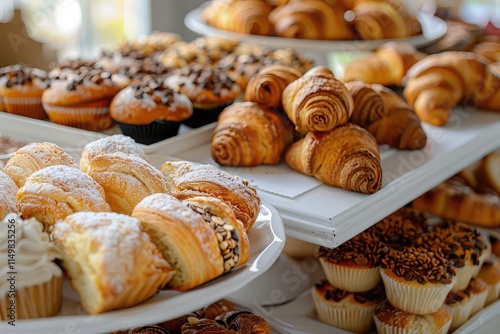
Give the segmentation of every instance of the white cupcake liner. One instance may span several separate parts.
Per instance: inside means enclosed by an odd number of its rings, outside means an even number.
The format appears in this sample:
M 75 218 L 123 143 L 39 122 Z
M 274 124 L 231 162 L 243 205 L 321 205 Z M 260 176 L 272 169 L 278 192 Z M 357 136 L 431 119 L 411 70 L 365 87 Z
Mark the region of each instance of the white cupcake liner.
M 485 307 L 489 291 L 488 289 L 480 293 L 472 295 L 471 297 L 473 300 L 473 304 L 474 304 L 472 309 L 471 316 L 475 314 L 481 310 Z
M 452 267 L 455 271 L 456 275 L 456 282 L 453 287 L 451 291 L 455 292 L 466 289 L 468 286 L 473 276 L 477 269 L 477 266 L 471 264 L 467 264 L 460 268 Z
M 348 309 L 344 307 L 337 307 L 331 303 L 319 299 L 314 292 L 313 294 L 313 298 L 319 320 L 328 324 L 350 331 L 358 333 L 367 333 L 372 328 L 373 322 L 373 316 L 375 309 L 378 305 L 376 304 L 368 306 L 361 306 Z
M 408 313 L 421 314 L 428 314 L 436 312 L 443 304 L 448 294 L 451 290 L 456 280 L 455 276 L 450 284 L 436 284 L 428 283 L 424 285 L 414 282 L 416 281 L 407 282 L 403 280 L 398 281 L 389 276 L 381 269 L 381 276 L 385 286 L 386 294 L 388 301 L 395 307 Z
M 343 267 L 345 266 L 332 263 L 321 259 L 320 262 L 325 273 L 326 278 L 331 285 L 337 288 L 351 292 L 365 292 L 374 289 L 379 283 L 381 279 L 379 267 L 369 268 Z
M 22 98 L 2 97 L 1 105 L 2 109 L 7 112 L 13 114 L 29 117 L 40 119 L 44 119 L 47 118 L 47 114 L 45 112 L 41 102 L 41 98 L 35 97 L 26 98 Z
M 497 283 L 489 286 L 487 299 L 486 300 L 486 305 L 488 305 L 497 300 L 500 298 L 500 282 Z
M 412 328 L 403 329 L 405 328 L 400 328 L 386 324 L 381 321 L 374 315 L 374 321 L 376 328 L 377 334 L 422 334 L 422 328 L 410 329 Z M 447 323 L 446 323 L 439 329 L 435 329 L 431 332 L 434 334 L 447 334 L 452 322 L 452 317 Z
M 468 320 L 471 316 L 473 308 L 475 304 L 472 298 L 470 298 L 458 303 L 448 305 L 453 315 L 452 320 L 450 327 L 450 331 L 453 331 L 459 327 Z
M 109 113 L 109 107 L 86 107 L 76 108 L 61 106 L 56 106 L 43 104 L 44 108 L 49 111 L 64 114 L 88 114 L 101 115 Z

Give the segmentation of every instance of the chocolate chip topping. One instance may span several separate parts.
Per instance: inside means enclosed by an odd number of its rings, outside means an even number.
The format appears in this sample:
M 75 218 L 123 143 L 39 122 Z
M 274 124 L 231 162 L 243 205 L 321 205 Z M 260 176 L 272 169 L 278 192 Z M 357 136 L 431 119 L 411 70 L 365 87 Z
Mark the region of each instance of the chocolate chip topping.
M 407 281 L 417 280 L 418 283 L 424 285 L 428 282 L 435 284 L 439 283 L 446 284 L 451 284 L 455 273 L 449 262 L 439 250 L 432 251 L 422 247 L 407 247 L 399 249 L 391 249 L 381 261 L 381 267 L 385 269 L 389 269 L 396 275 L 403 278 Z
M 100 68 L 96 68 L 80 67 L 77 71 L 70 76 L 69 73 L 66 79 L 67 81 L 65 87 L 68 91 L 74 91 L 78 89 L 78 86 L 82 85 L 82 86 L 90 84 L 99 85 L 103 84 L 108 85 L 112 85 L 114 84 L 111 73 Z
M 365 304 L 366 302 L 381 301 L 385 299 L 385 290 L 382 284 L 371 290 L 366 292 L 357 292 L 355 293 L 340 289 L 336 288 L 329 284 L 327 280 L 322 280 L 315 283 L 315 288 L 322 292 L 324 291 L 324 298 L 328 301 L 340 302 L 349 295 L 352 294 L 355 301 L 361 304 Z
M 172 69 L 164 66 L 162 64 L 150 57 L 148 57 L 140 61 L 135 61 L 119 69 L 116 73 L 122 74 L 126 76 L 131 79 L 140 80 L 147 76 L 159 76 L 163 78 L 172 73 Z
M 220 96 L 224 88 L 230 90 L 237 85 L 234 80 L 229 76 L 227 75 L 225 71 L 219 68 L 213 68 L 207 65 L 194 64 L 191 66 L 185 67 L 177 72 L 176 74 L 179 80 L 178 85 L 183 86 L 187 81 L 203 89 L 210 90 L 216 96 Z
M 134 96 L 138 99 L 142 99 L 146 98 L 146 95 L 153 100 L 157 104 L 169 105 L 174 102 L 176 92 L 171 88 L 167 86 L 163 83 L 163 78 L 159 76 L 146 76 L 141 80 L 130 85 L 130 87 L 134 92 Z
M 353 263 L 360 266 L 372 265 L 373 266 L 378 266 L 381 260 L 385 255 L 388 250 L 386 246 L 377 238 L 372 233 L 362 232 L 354 237 L 335 248 L 329 248 L 322 246 L 319 249 L 316 255 L 317 257 L 332 263 L 336 263 L 344 262 Z
M 5 87 L 10 88 L 16 86 L 20 86 L 30 84 L 36 79 L 43 90 L 49 87 L 51 82 L 46 72 L 40 69 L 30 67 L 23 65 L 17 64 L 15 65 L 7 66 L 0 69 L 0 82 L 2 82 Z
M 134 334 L 138 333 L 145 334 L 169 334 L 171 333 L 167 330 L 158 326 L 145 326 L 135 327 L 128 330 L 127 334 Z

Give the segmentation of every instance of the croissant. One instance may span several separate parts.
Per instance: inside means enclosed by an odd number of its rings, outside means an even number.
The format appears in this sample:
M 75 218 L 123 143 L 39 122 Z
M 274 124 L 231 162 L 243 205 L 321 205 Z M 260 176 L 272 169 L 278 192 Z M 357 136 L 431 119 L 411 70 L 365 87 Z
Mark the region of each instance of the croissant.
M 371 124 L 387 115 L 387 110 L 384 101 L 378 92 L 373 89 L 371 85 L 358 80 L 345 83 L 345 85 L 349 90 L 352 96 L 354 107 L 349 122 L 360 126 L 366 128 Z
M 414 200 L 412 204 L 416 209 L 444 218 L 473 224 L 491 228 L 500 227 L 500 197 L 497 195 L 478 193 L 459 178 L 451 178 L 429 191 Z
M 365 127 L 376 139 L 379 144 L 386 145 L 403 150 L 413 150 L 423 148 L 427 141 L 427 136 L 421 125 L 420 120 L 411 106 L 395 92 L 381 85 L 373 84 L 370 86 L 381 96 L 388 113 L 380 119 Z
M 462 52 L 448 51 L 442 53 L 429 55 L 417 63 L 408 71 L 405 79 L 406 83 L 403 93 L 404 97 L 414 108 L 420 120 L 439 126 L 446 125 L 453 109 L 460 101 L 467 99 L 475 99 L 480 107 L 495 110 L 500 110 L 500 95 L 499 90 L 500 80 L 499 71 L 482 56 L 469 52 Z
M 18 188 L 12 179 L 0 169 L 0 222 L 8 213 L 18 213 L 16 196 Z
M 472 49 L 471 51 L 484 57 L 487 58 L 490 63 L 500 62 L 500 41 L 495 42 L 493 41 L 485 41 L 483 42 L 477 43 Z
M 361 2 L 353 8 L 354 17 L 352 24 L 362 40 L 375 40 L 401 38 L 407 37 L 419 34 L 422 32 L 420 24 L 416 18 L 408 14 L 403 3 L 398 0 L 388 0 L 383 2 L 365 1 Z
M 268 17 L 273 7 L 265 1 L 251 0 L 240 1 L 236 0 L 216 0 L 211 2 L 208 6 L 204 8 L 201 15 L 205 22 L 213 27 L 238 33 L 258 35 L 273 35 L 273 26 L 269 20 Z
M 294 81 L 287 86 L 283 93 L 282 100 L 283 108 L 286 113 L 298 132 L 304 134 L 311 131 L 328 131 L 336 127 L 347 123 L 353 111 L 353 100 L 349 91 L 342 82 L 336 79 L 330 69 L 323 66 L 317 66 L 308 71 L 300 78 Z
M 491 189 L 495 192 L 500 196 L 500 151 L 496 151 L 489 154 L 482 158 L 478 163 L 474 173 L 478 183 Z
M 356 80 L 360 80 L 366 83 L 376 83 L 388 86 L 401 86 L 404 77 L 409 69 L 418 61 L 425 57 L 425 54 L 420 52 L 411 45 L 404 43 L 392 41 L 385 43 L 368 56 L 357 59 L 351 62 L 346 66 L 342 80 L 345 82 Z
M 269 15 L 269 20 L 274 26 L 274 31 L 277 36 L 290 38 L 325 40 L 349 40 L 354 38 L 354 32 L 345 19 L 344 14 L 346 10 L 340 1 L 307 0 L 301 1 L 291 1 L 287 4 L 274 8 Z
M 245 89 L 244 100 L 256 102 L 263 106 L 271 108 L 281 108 L 282 104 L 282 94 L 287 85 L 293 81 L 301 77 L 302 73 L 297 69 L 287 65 L 279 64 L 273 64 L 264 67 L 257 73 L 251 77 Z
M 227 107 L 221 114 L 211 139 L 211 154 L 214 161 L 221 165 L 230 166 L 254 166 L 266 164 L 271 165 L 279 163 L 286 148 L 291 144 L 294 139 L 294 133 L 293 126 L 287 118 L 265 107 L 259 105 L 253 102 L 239 102 Z
M 356 125 L 350 123 L 327 132 L 318 133 L 310 132 L 303 138 L 290 145 L 285 154 L 285 161 L 288 166 L 301 173 L 313 176 L 328 185 L 363 193 L 373 193 L 381 189 L 382 173 L 381 162 L 377 143 L 374 137 L 366 130 Z
M 260 199 L 255 188 L 249 185 L 247 181 L 207 164 L 196 164 L 186 161 L 167 161 L 161 167 L 161 172 L 165 175 L 170 192 L 177 198 L 183 200 L 197 196 L 209 196 L 218 198 L 229 205 L 234 211 L 236 216 L 244 225 L 247 231 L 252 227 L 256 220 L 260 211 Z
M 62 148 L 55 144 L 47 142 L 43 142 L 41 143 L 32 143 L 20 148 L 14 154 L 7 162 L 4 168 L 4 172 L 15 182 L 18 187 L 22 187 L 30 175 L 42 168 L 54 165 L 65 165 L 77 168 L 79 168 L 74 158 L 65 152 Z

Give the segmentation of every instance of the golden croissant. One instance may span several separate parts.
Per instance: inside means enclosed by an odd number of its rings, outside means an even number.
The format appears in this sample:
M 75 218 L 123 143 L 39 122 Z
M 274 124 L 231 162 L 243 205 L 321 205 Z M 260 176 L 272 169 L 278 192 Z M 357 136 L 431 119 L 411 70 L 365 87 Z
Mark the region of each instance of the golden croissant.
M 379 93 L 372 88 L 370 84 L 358 80 L 346 82 L 345 86 L 349 89 L 353 99 L 354 107 L 349 121 L 362 127 L 367 128 L 371 124 L 385 116 L 387 112 L 386 106 L 382 97 Z
M 409 44 L 394 41 L 385 43 L 367 56 L 354 60 L 347 65 L 344 72 L 343 81 L 346 82 L 356 80 L 360 80 L 366 83 L 378 83 L 387 86 L 401 86 L 404 77 L 409 69 L 418 61 L 425 57 L 424 53 L 419 52 L 416 48 Z
M 285 154 L 285 161 L 288 166 L 301 173 L 312 176 L 329 185 L 362 193 L 374 193 L 381 188 L 382 176 L 381 162 L 377 143 L 374 137 L 366 130 L 356 125 L 350 123 L 327 132 L 318 133 L 310 132 L 303 138 L 290 145 Z
M 380 119 L 365 127 L 370 133 L 374 135 L 378 143 L 382 145 L 386 145 L 403 150 L 413 150 L 423 148 L 427 141 L 427 136 L 421 125 L 421 122 L 414 110 L 408 103 L 395 92 L 390 89 L 378 84 L 372 84 L 371 87 L 380 94 L 388 113 Z
M 453 109 L 460 102 L 466 100 L 475 101 L 479 107 L 494 110 L 500 110 L 500 72 L 494 63 L 490 65 L 486 58 L 471 52 L 448 51 L 437 54 L 430 55 L 418 62 L 409 70 L 405 79 L 406 83 L 403 93 L 404 97 L 414 108 L 421 121 L 440 126 L 447 124 Z
M 287 85 L 301 77 L 302 73 L 296 68 L 286 65 L 277 63 L 263 67 L 262 69 L 250 78 L 245 90 L 244 100 L 256 102 L 263 106 L 271 108 L 280 108 L 282 105 L 282 94 Z
M 288 85 L 283 92 L 282 100 L 283 108 L 289 118 L 294 124 L 297 131 L 303 134 L 312 131 L 328 131 L 336 127 L 347 123 L 353 111 L 353 100 L 349 91 L 342 82 L 336 79 L 331 71 L 323 66 L 312 68 L 301 77 Z
M 310 0 L 304 1 L 291 1 L 285 5 L 279 6 L 273 9 L 269 15 L 269 20 L 274 26 L 274 31 L 277 36 L 289 38 L 311 39 L 322 40 L 349 40 L 354 38 L 354 31 L 347 22 L 344 17 L 345 9 L 343 5 L 338 1 Z
M 280 114 L 253 102 L 240 102 L 227 107 L 221 114 L 211 139 L 211 154 L 214 161 L 221 165 L 232 166 L 255 166 L 265 164 L 272 165 L 280 162 L 285 150 L 292 142 L 294 138 L 294 133 L 293 126 L 287 118 Z

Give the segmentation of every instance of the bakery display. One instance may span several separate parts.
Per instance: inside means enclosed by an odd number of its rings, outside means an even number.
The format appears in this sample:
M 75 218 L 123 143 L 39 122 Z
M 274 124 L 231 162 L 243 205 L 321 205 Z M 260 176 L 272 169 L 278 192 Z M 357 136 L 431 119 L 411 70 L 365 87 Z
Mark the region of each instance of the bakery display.
M 61 248 L 63 252 L 63 264 L 69 275 L 73 287 L 77 292 L 86 311 L 91 314 L 95 314 L 136 305 L 150 298 L 170 280 L 175 272 L 143 229 L 139 220 L 126 215 L 109 212 L 77 212 L 57 221 L 52 232 L 53 239 Z
M 34 68 L 24 65 L 17 64 L 10 66 L 0 68 L 0 106 L 2 110 L 10 113 L 37 119 L 46 119 L 47 115 L 42 105 L 41 97 L 44 91 L 51 86 L 51 81 L 46 72 L 40 69 Z
M 62 306 L 62 291 L 63 271 L 55 262 L 63 257 L 61 250 L 51 241 L 48 234 L 43 231 L 43 225 L 34 218 L 24 220 L 14 213 L 9 213 L 0 223 L 0 254 L 5 260 L 2 264 L 0 277 L 5 284 L 0 285 L 0 320 L 9 322 L 15 325 L 15 321 L 19 319 L 28 319 L 54 316 L 59 312 Z M 13 243 L 15 247 L 15 253 L 11 252 Z
M 293 124 L 283 115 L 255 102 L 238 102 L 224 109 L 219 118 L 210 141 L 211 145 L 211 156 L 217 164 L 227 166 L 246 166 L 273 165 L 281 162 L 285 150 L 294 140 Z

